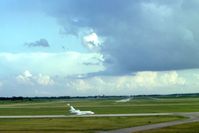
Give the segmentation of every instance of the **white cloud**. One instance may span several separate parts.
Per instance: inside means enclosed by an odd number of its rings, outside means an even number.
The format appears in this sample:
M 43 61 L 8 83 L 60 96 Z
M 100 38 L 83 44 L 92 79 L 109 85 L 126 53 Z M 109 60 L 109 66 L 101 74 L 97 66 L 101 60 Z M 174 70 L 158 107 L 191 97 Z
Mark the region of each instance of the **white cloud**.
M 157 85 L 158 72 L 157 74 L 157 72 L 152 72 L 148 71 L 146 72 L 137 72 L 135 76 L 133 76 L 132 80 L 137 86 L 144 87 L 153 87 Z
M 46 75 L 39 74 L 38 78 L 37 76 L 36 79 L 38 84 L 46 86 L 47 85 L 53 85 L 54 84 L 54 80 L 53 79 L 52 80 L 50 76 Z
M 27 78 L 33 77 L 32 76 L 32 74 L 27 70 L 25 71 L 24 71 L 23 75 Z
M 162 72 L 144 71 L 146 72 L 138 72 L 134 75 L 123 76 L 119 76 L 93 77 L 85 79 L 77 79 L 70 81 L 70 82 L 67 86 L 77 90 L 78 91 L 85 93 L 93 92 L 102 92 L 106 93 L 109 92 L 116 93 L 120 92 L 127 93 L 127 94 L 131 91 L 137 91 L 141 90 L 144 91 L 149 91 L 152 93 L 158 90 L 159 89 L 167 89 L 168 92 L 172 92 L 172 88 L 179 87 L 183 86 L 186 82 L 184 78 L 179 76 L 177 72 L 176 71 Z
M 132 80 L 136 86 L 143 87 L 151 88 L 156 87 L 161 87 L 177 85 L 181 85 L 185 84 L 185 79 L 184 79 L 178 75 L 179 74 L 175 71 L 161 72 L 144 71 L 146 72 L 137 72 L 135 76 L 133 76 L 133 80 Z
M 197 62 L 199 56 L 198 52 L 199 48 L 197 44 L 199 43 L 198 25 L 199 21 L 199 13 L 198 15 L 199 7 L 199 3 L 194 0 L 177 0 L 173 1 L 167 0 L 144 0 L 136 1 L 130 0 L 120 1 L 110 0 L 108 1 L 100 0 L 93 3 L 92 0 L 87 0 L 82 2 L 72 0 L 68 1 L 65 1 L 60 5 L 60 3 L 53 3 L 61 10 L 52 10 L 53 14 L 49 13 L 51 15 L 61 21 L 61 26 L 71 28 L 72 32 L 77 34 L 85 28 L 94 30 L 90 32 L 97 33 L 84 38 L 89 43 L 88 48 L 93 48 L 98 42 L 97 35 L 101 37 L 105 37 L 106 39 L 103 43 L 101 50 L 99 52 L 104 55 L 106 70 L 107 73 L 120 74 L 124 74 L 139 71 L 152 71 L 150 70 L 158 71 L 177 70 L 199 68 L 199 62 Z M 70 20 L 75 18 L 79 19 L 75 22 Z M 86 8 L 89 4 L 93 8 Z M 65 3 L 66 7 L 60 6 Z M 109 6 L 114 3 L 113 7 Z
M 99 38 L 97 34 L 93 32 L 94 33 L 91 33 L 83 37 L 83 44 L 90 50 L 99 50 L 100 46 L 102 43 L 102 42 Z
M 130 75 L 126 75 L 120 76 L 122 75 L 112 76 L 103 76 L 87 77 L 78 75 L 68 76 L 67 77 L 63 76 L 51 76 L 47 74 L 33 73 L 28 70 L 19 75 L 24 78 L 19 78 L 20 80 L 13 79 L 12 77 L 3 79 L 3 77 L 0 78 L 0 81 L 3 81 L 3 85 L 1 88 L 1 95 L 10 95 L 8 96 L 17 95 L 40 96 L 52 96 L 69 95 L 73 96 L 88 95 L 127 95 L 150 94 L 157 94 L 180 93 L 191 93 L 198 92 L 199 82 L 198 84 L 199 74 L 199 69 L 195 70 L 175 71 L 167 71 L 163 72 L 155 71 L 148 71 L 138 72 Z
M 37 85 L 35 84 L 45 86 L 51 85 L 54 85 L 55 82 L 54 81 L 49 75 L 37 74 L 39 75 L 32 75 L 31 72 L 30 72 L 27 70 L 25 71 L 21 74 L 16 77 L 17 82 L 21 84 L 32 85 Z
M 97 53 L 83 53 L 75 52 L 57 53 L 53 53 L 37 52 L 35 53 L 0 53 L 0 64 L 4 64 L 1 68 L 0 73 L 2 74 L 7 73 L 5 74 L 12 73 L 19 73 L 25 70 L 28 70 L 34 73 L 41 73 L 41 72 L 51 76 L 60 75 L 64 76 L 78 74 L 86 74 L 91 72 L 95 72 L 102 71 L 104 68 L 101 61 L 102 61 L 102 55 Z M 24 80 L 28 79 L 28 72 L 25 75 L 18 77 L 22 79 L 25 78 Z M 97 63 L 100 65 L 87 65 L 83 64 L 86 62 L 87 63 Z M 7 71 L 9 67 L 10 72 L 7 72 Z
M 181 77 L 179 77 L 178 73 L 175 71 L 170 71 L 172 72 L 168 72 L 162 75 L 161 74 L 160 81 L 161 79 L 161 84 L 165 84 L 166 86 L 166 84 L 171 85 L 181 84 L 185 84 L 186 81 L 184 81 L 186 80 Z
M 19 83 L 32 84 L 32 80 L 31 82 L 32 78 L 32 74 L 27 70 L 24 71 L 24 72 L 16 77 L 16 79 Z

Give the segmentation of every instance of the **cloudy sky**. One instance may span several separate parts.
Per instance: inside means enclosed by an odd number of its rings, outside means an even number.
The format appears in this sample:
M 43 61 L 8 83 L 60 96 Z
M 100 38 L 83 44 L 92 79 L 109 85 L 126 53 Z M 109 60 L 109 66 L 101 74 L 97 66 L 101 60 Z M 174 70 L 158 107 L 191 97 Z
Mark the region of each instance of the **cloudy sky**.
M 104 95 L 123 95 L 154 94 L 189 93 L 199 92 L 199 1 L 197 0 L 61 0 L 57 1 L 53 0 L 0 0 L 0 7 L 0 96 L 62 96 L 67 95 L 71 96 Z

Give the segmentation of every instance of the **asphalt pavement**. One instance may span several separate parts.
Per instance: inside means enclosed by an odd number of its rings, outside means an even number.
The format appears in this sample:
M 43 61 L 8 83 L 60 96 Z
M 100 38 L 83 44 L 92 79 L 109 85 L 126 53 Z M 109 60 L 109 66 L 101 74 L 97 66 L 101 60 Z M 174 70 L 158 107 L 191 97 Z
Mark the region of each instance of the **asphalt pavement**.
M 171 126 L 188 123 L 194 122 L 198 122 L 199 120 L 199 112 L 189 112 L 185 113 L 179 112 L 174 112 L 172 113 L 144 113 L 126 114 L 103 114 L 85 115 L 32 115 L 14 116 L 0 116 L 0 119 L 12 119 L 37 118 L 67 118 L 84 117 L 111 117 L 128 116 L 169 116 L 183 116 L 188 118 L 186 119 L 184 119 L 175 121 L 160 123 L 156 124 L 152 124 L 141 126 L 127 128 L 115 130 L 107 131 L 100 131 L 96 133 L 133 133 L 135 132 L 148 130 L 153 129 L 161 128 Z
M 174 115 L 188 117 L 188 119 L 178 120 L 177 121 L 165 122 L 156 124 L 152 124 L 141 126 L 126 128 L 116 130 L 106 131 L 100 131 L 96 133 L 133 133 L 141 131 L 145 131 L 148 130 L 161 128 L 166 127 L 182 124 L 190 123 L 195 122 L 199 122 L 199 112 L 190 112 L 188 113 L 166 113 L 164 114 L 170 115 Z M 160 113 L 153 113 L 157 115 Z M 152 115 L 147 115 L 150 116 Z

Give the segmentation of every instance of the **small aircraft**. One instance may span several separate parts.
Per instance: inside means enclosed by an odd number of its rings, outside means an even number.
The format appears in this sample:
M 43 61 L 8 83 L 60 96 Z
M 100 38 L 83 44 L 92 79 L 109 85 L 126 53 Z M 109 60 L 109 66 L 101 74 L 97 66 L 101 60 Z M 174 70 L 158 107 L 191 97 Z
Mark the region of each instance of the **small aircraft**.
M 70 111 L 69 109 L 70 113 L 72 113 L 78 115 L 93 115 L 94 113 L 95 112 L 89 111 L 81 111 L 77 109 L 76 109 L 72 106 L 70 104 L 66 104 L 70 107 Z
M 127 102 L 131 100 L 131 98 L 128 98 L 124 99 L 118 100 L 115 102 Z

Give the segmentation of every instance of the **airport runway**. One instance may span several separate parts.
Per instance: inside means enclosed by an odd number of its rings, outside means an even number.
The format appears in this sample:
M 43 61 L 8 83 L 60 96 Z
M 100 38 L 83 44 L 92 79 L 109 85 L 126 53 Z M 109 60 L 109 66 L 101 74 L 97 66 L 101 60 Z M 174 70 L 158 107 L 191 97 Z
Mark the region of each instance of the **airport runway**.
M 176 115 L 173 113 L 141 113 L 139 114 L 102 114 L 86 115 L 31 115 L 15 116 L 0 116 L 0 119 L 13 118 L 20 118 L 18 119 L 23 118 L 64 118 L 79 117 L 111 117 L 126 116 L 150 116 L 165 115 Z
M 188 123 L 194 122 L 198 122 L 199 120 L 199 112 L 179 113 L 175 112 L 171 113 L 145 113 L 127 114 L 104 114 L 86 115 L 36 115 L 18 116 L 0 116 L 0 119 L 12 119 L 12 118 L 16 119 L 33 118 L 63 118 L 88 117 L 110 117 L 127 116 L 164 116 L 171 115 L 188 117 L 188 119 L 174 121 L 161 123 L 155 124 L 146 125 L 142 126 L 127 128 L 115 130 L 107 131 L 101 131 L 96 133 L 131 133 L 148 130 L 153 129 L 161 128 L 171 126 Z
M 174 121 L 161 123 L 155 124 L 153 124 L 141 126 L 134 127 L 121 129 L 108 131 L 101 131 L 96 133 L 133 133 L 143 131 L 154 129 L 162 128 L 165 127 L 174 126 L 176 125 L 190 123 L 195 122 L 199 122 L 199 112 L 191 112 L 189 113 L 170 113 L 171 115 L 175 115 L 187 117 L 189 118 L 187 119 Z

